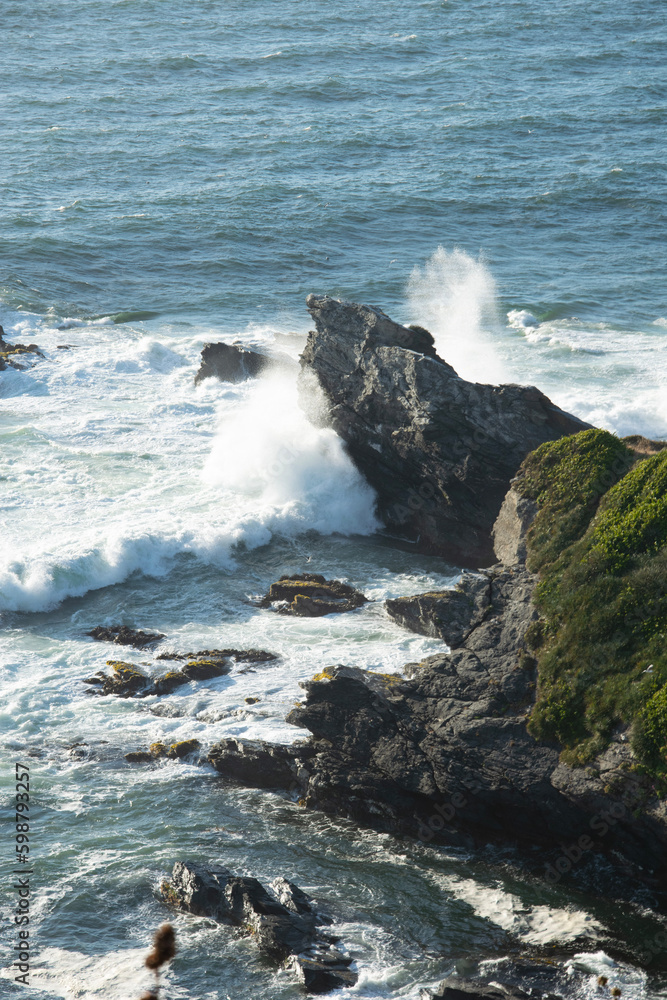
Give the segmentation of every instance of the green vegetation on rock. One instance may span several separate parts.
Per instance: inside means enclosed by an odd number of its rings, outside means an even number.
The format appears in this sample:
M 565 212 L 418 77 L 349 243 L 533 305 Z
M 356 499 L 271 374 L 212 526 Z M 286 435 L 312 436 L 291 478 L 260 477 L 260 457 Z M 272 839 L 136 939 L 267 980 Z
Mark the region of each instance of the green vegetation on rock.
M 537 502 L 539 510 L 528 536 L 528 566 L 541 574 L 535 597 L 541 617 L 526 637 L 538 660 L 538 694 L 528 727 L 537 738 L 558 741 L 564 747 L 563 759 L 570 764 L 584 764 L 603 749 L 616 725 L 632 726 L 633 746 L 644 768 L 651 774 L 667 781 L 667 472 L 667 449 L 640 460 L 624 443 L 605 431 L 589 430 L 542 446 L 526 458 L 515 485 L 521 494 Z

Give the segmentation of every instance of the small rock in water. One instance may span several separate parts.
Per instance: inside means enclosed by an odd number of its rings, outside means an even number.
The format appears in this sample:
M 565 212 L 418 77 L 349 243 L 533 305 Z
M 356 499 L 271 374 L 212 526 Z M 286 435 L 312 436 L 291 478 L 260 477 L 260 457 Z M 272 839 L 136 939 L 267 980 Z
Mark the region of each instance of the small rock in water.
M 322 993 L 356 984 L 357 974 L 349 969 L 353 961 L 332 945 L 333 941 L 318 931 L 318 926 L 327 921 L 319 916 L 308 896 L 299 888 L 283 878 L 275 880 L 270 893 L 257 879 L 235 876 L 226 868 L 211 869 L 189 861 L 175 863 L 170 881 L 162 882 L 161 897 L 169 904 L 193 914 L 242 927 L 251 933 L 261 953 L 274 962 L 284 963 L 295 972 L 309 993 Z
M 253 648 L 242 650 L 231 648 L 220 649 L 202 650 L 195 653 L 191 652 L 187 653 L 165 652 L 158 655 L 155 659 L 162 660 L 219 660 L 231 658 L 239 662 L 264 662 L 278 659 L 277 654 Z
M 284 576 L 270 586 L 269 592 L 260 602 L 260 607 L 272 607 L 279 612 L 307 617 L 317 617 L 332 613 L 338 613 L 355 610 L 369 600 L 364 595 L 349 585 L 337 580 L 326 580 L 324 576 L 316 574 L 297 574 L 292 576 Z
M 5 370 L 8 366 L 20 370 L 26 367 L 13 360 L 17 356 L 27 354 L 34 354 L 39 357 L 44 358 L 43 354 L 36 344 L 12 344 L 4 340 L 5 334 L 3 327 L 0 324 L 0 371 Z
M 201 747 L 201 743 L 196 739 L 192 739 L 175 743 L 169 746 L 161 742 L 151 744 L 148 751 L 138 750 L 125 754 L 125 758 L 128 762 L 137 763 L 152 763 L 161 758 L 178 759 L 182 759 L 196 752 Z
M 151 633 L 131 629 L 126 626 L 97 626 L 85 634 L 99 641 L 104 641 L 141 648 L 155 643 L 165 636 L 159 633 Z
M 201 353 L 201 365 L 195 376 L 195 386 L 207 378 L 214 377 L 223 382 L 238 383 L 257 376 L 271 364 L 271 359 L 237 344 L 215 343 L 206 343 Z

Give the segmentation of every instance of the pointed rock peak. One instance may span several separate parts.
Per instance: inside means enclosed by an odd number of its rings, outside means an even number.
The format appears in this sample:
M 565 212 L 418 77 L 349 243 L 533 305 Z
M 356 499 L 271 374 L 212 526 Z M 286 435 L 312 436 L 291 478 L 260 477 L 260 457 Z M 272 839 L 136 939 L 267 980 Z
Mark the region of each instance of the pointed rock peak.
M 400 347 L 439 360 L 435 349 L 433 336 L 425 329 L 417 326 L 405 327 L 395 322 L 377 307 L 336 299 L 329 296 L 310 294 L 306 300 L 306 305 L 314 320 L 318 334 L 334 334 L 338 337 L 358 343 L 364 348 L 372 348 L 380 346 Z

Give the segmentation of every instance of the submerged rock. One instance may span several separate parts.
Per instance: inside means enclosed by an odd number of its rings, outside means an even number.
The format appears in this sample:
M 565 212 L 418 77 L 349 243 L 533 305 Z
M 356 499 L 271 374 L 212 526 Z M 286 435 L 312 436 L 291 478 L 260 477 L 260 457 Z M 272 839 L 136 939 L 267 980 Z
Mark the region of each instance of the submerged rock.
M 165 652 L 158 655 L 156 660 L 221 660 L 229 658 L 233 659 L 237 662 L 264 662 L 278 659 L 277 654 L 253 648 L 242 650 L 230 648 L 222 649 L 208 649 L 195 652 L 185 653 Z
M 296 971 L 308 992 L 321 993 L 356 984 L 357 975 L 349 969 L 352 962 L 333 946 L 333 941 L 318 930 L 323 921 L 304 892 L 281 877 L 272 884 L 272 892 L 267 891 L 257 879 L 235 876 L 227 868 L 209 868 L 189 861 L 175 863 L 170 880 L 162 883 L 161 896 L 169 904 L 187 912 L 238 926 L 251 933 L 261 953 L 275 963 L 286 963 Z
M 525 456 L 542 442 L 578 432 L 588 425 L 557 407 L 538 388 L 513 385 L 492 386 L 464 381 L 435 351 L 432 338 L 425 330 L 415 331 L 395 323 L 377 308 L 310 294 L 306 303 L 316 325 L 301 357 L 303 387 L 307 390 L 313 376 L 323 391 L 329 406 L 327 421 L 346 442 L 350 456 L 378 495 L 378 510 L 388 529 L 413 542 L 422 551 L 444 555 L 461 566 L 488 566 L 494 562 L 491 530 L 511 481 Z M 308 405 L 308 391 L 303 392 L 303 404 L 312 422 L 323 423 L 319 409 Z
M 361 593 L 349 585 L 337 580 L 326 580 L 323 576 L 316 574 L 297 574 L 292 576 L 284 576 L 270 586 L 269 592 L 260 602 L 260 607 L 272 607 L 282 613 L 308 617 L 314 617 L 354 610 L 369 600 Z
M 155 643 L 166 636 L 159 633 L 150 633 L 139 630 L 133 630 L 126 626 L 97 626 L 85 634 L 99 641 L 104 641 L 141 648 Z
M 138 750 L 125 754 L 125 759 L 132 763 L 152 763 L 162 758 L 175 759 L 182 759 L 195 753 L 201 748 L 201 744 L 197 739 L 183 740 L 170 745 L 159 742 L 151 744 L 148 751 Z
M 591 970 L 586 968 L 578 968 L 572 963 L 557 960 L 552 953 L 542 957 L 503 958 L 493 962 L 487 959 L 478 963 L 477 975 L 471 977 L 454 975 L 443 980 L 434 991 L 429 992 L 430 1000 L 525 1000 L 529 997 L 540 997 L 546 1000 L 555 1000 L 589 994 L 591 986 Z M 598 980 L 596 991 L 601 1000 L 612 995 L 615 976 L 621 970 L 613 963 L 609 968 L 611 983 L 605 976 L 603 983 Z
M 201 353 L 201 365 L 195 376 L 195 386 L 207 378 L 213 377 L 225 382 L 236 383 L 256 377 L 269 367 L 271 363 L 271 359 L 263 355 L 237 344 L 217 343 L 206 343 Z
M 465 574 L 454 590 L 426 593 L 412 597 L 390 599 L 385 602 L 385 607 L 389 615 L 400 624 L 414 632 L 443 640 L 452 648 L 460 646 L 471 631 L 480 624 L 490 606 L 491 596 L 491 585 L 488 575 Z

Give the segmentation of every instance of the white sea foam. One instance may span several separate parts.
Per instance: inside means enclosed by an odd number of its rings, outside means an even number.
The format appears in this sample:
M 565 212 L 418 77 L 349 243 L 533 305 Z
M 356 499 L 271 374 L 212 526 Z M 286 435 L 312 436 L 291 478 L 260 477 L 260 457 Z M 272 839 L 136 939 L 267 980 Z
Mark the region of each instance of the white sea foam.
M 176 341 L 125 332 L 119 341 L 116 330 L 89 326 L 72 352 L 53 351 L 53 363 L 41 363 L 27 372 L 3 372 L 2 391 L 6 396 L 21 395 L 24 409 L 19 424 L 33 426 L 28 463 L 22 439 L 6 438 L 5 456 L 14 456 L 5 489 L 9 501 L 22 515 L 8 519 L 0 562 L 0 609 L 31 612 L 51 608 L 66 598 L 118 583 L 137 572 L 154 577 L 165 576 L 180 553 L 191 553 L 204 563 L 231 570 L 237 545 L 252 549 L 267 544 L 276 535 L 293 538 L 304 532 L 367 534 L 377 530 L 373 493 L 353 465 L 334 431 L 311 426 L 299 408 L 294 373 L 283 373 L 237 387 L 211 381 L 195 390 L 192 381 L 201 342 L 191 337 Z M 40 333 L 46 349 L 58 332 Z M 255 341 L 267 336 L 264 331 L 255 331 Z
M 346 454 L 341 440 L 331 429 L 315 427 L 307 420 L 300 406 L 294 376 L 290 373 L 274 373 L 259 380 L 252 386 L 244 402 L 230 414 L 225 415 L 204 471 L 205 480 L 230 492 L 258 498 L 265 516 L 273 523 L 276 517 L 326 533 L 369 534 L 380 526 L 373 511 L 374 495 Z
M 529 310 L 510 310 L 507 314 L 508 325 L 513 328 L 521 330 L 526 330 L 539 326 L 539 322 Z
M 544 905 L 528 906 L 517 896 L 498 887 L 492 888 L 468 879 L 446 877 L 441 880 L 444 887 L 458 898 L 468 903 L 478 915 L 490 921 L 527 944 L 541 946 L 554 942 L 564 943 L 585 935 L 594 939 L 603 929 L 601 924 L 585 911 L 572 908 L 556 908 Z
M 506 371 L 497 342 L 498 328 L 498 314 L 494 279 L 482 258 L 474 258 L 458 248 L 451 251 L 439 247 L 422 268 L 415 267 L 410 276 L 407 289 L 410 311 L 416 323 L 422 324 L 432 332 L 439 355 L 454 367 L 462 377 L 472 381 L 499 383 L 506 380 Z

